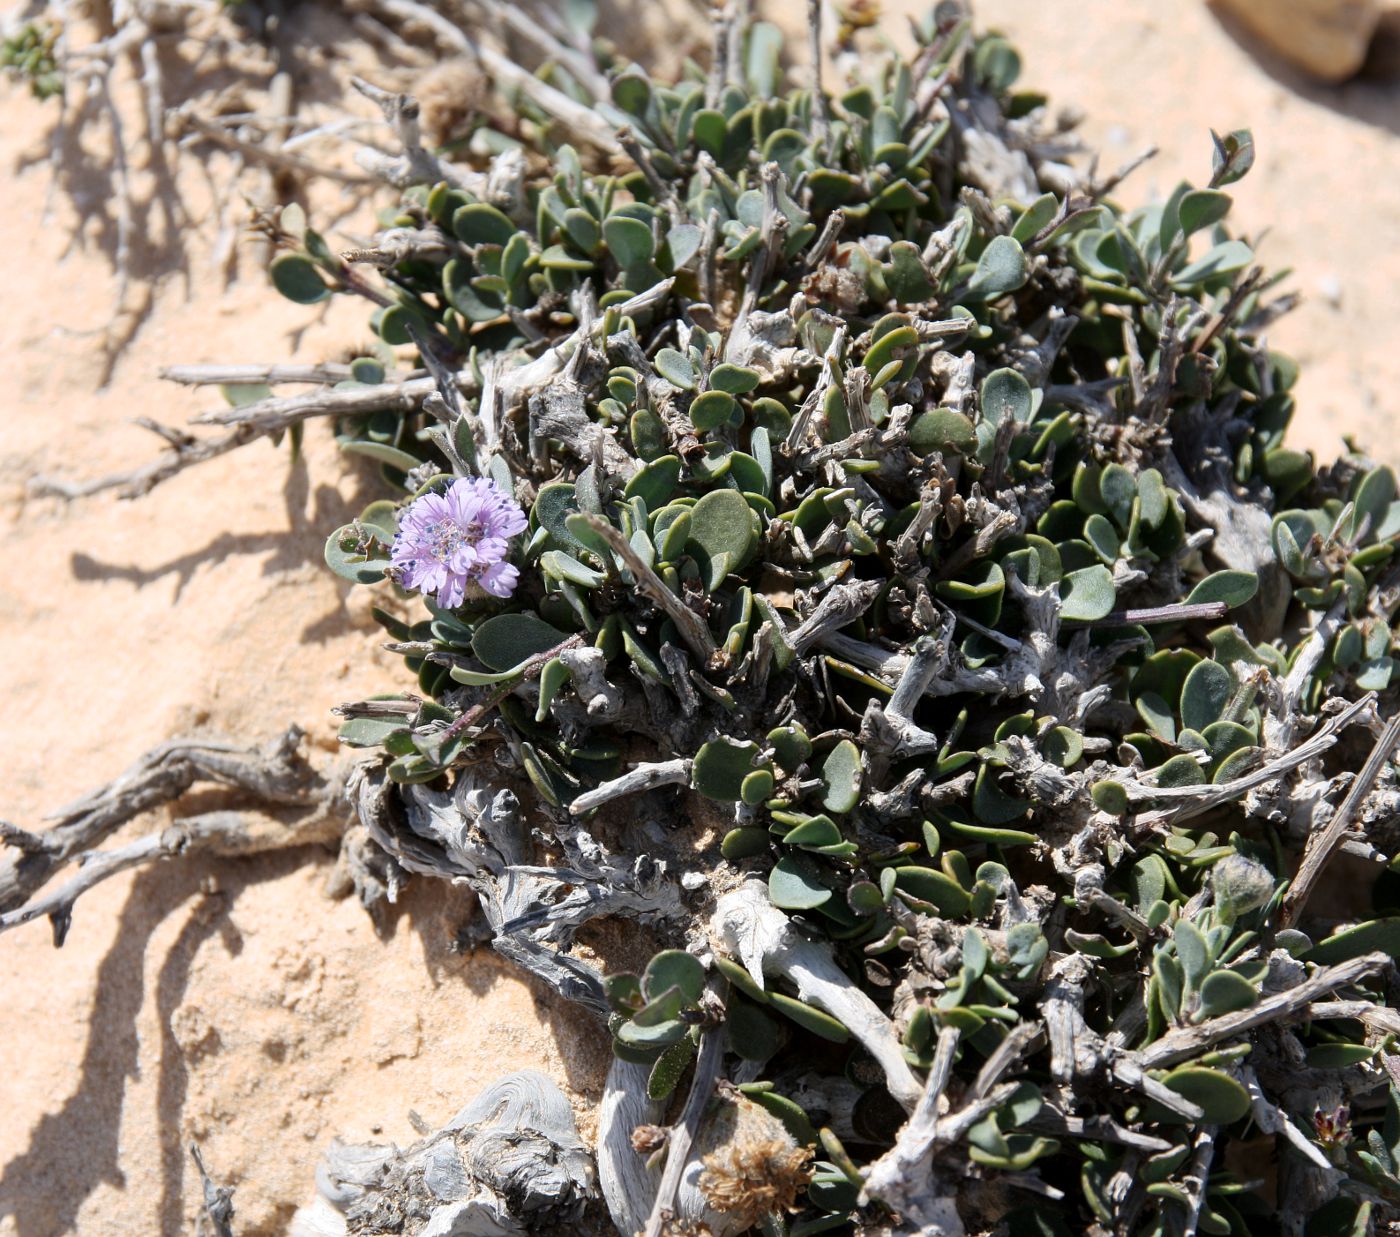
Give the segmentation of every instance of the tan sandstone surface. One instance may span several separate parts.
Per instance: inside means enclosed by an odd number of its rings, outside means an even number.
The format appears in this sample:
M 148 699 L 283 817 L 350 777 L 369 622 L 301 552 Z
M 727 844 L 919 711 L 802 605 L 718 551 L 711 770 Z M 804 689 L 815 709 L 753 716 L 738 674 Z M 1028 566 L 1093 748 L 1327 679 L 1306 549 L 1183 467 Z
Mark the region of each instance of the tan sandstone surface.
M 367 335 L 359 306 L 338 304 L 329 316 L 279 300 L 246 261 L 227 290 L 211 260 L 219 232 L 202 171 L 180 172 L 195 217 L 186 280 L 154 215 L 136 259 L 159 280 L 153 307 L 107 375 L 102 336 L 113 300 L 109 183 L 93 173 L 52 197 L 43 151 L 53 109 L 0 85 L 0 234 L 10 239 L 0 321 L 0 500 L 7 553 L 0 588 L 0 738 L 7 756 L 0 816 L 28 827 L 172 734 L 219 733 L 259 742 L 298 720 L 320 761 L 333 749 L 333 704 L 403 681 L 367 623 L 367 596 L 353 596 L 319 562 L 325 534 L 356 510 L 372 482 L 338 456 L 323 425 L 310 428 L 303 463 L 264 442 L 185 473 L 133 503 L 106 494 L 71 504 L 25 496 L 25 479 L 39 472 L 87 476 L 140 464 L 158 443 L 128 422 L 140 414 L 178 423 L 218 400 L 159 382 L 157 368 L 175 362 L 336 359 Z M 527 1065 L 549 1070 L 587 1112 L 607 1057 L 594 1029 L 491 956 L 459 945 L 470 908 L 429 887 L 415 888 L 382 937 L 356 903 L 322 896 L 332 855 L 308 848 L 245 862 L 178 861 L 112 880 L 80 902 L 67 945 L 55 952 L 46 923 L 31 924 L 0 939 L 0 1237 L 189 1233 L 200 1196 L 187 1145 L 198 1140 L 213 1173 L 235 1186 L 239 1234 L 277 1234 L 309 1192 L 318 1153 L 331 1137 L 412 1139 L 411 1110 L 436 1125 L 501 1072 Z M 1394 419 L 1400 380 L 1395 246 L 1400 237 L 1400 90 L 1393 82 L 1311 87 L 1258 60 L 1202 6 L 1130 0 L 981 0 L 981 21 L 1004 30 L 1023 47 L 1025 81 L 1086 112 L 1085 137 L 1112 167 L 1152 140 L 1163 150 L 1119 195 L 1132 203 L 1209 169 L 1208 128 L 1254 127 L 1260 154 L 1254 175 L 1236 189 L 1238 226 L 1265 237 L 1260 254 L 1272 266 L 1292 266 L 1305 306 L 1275 329 L 1276 342 L 1303 362 L 1297 442 L 1330 453 L 1352 431 L 1385 459 L 1400 460 Z M 158 815 L 130 826 L 126 838 L 161 825 Z

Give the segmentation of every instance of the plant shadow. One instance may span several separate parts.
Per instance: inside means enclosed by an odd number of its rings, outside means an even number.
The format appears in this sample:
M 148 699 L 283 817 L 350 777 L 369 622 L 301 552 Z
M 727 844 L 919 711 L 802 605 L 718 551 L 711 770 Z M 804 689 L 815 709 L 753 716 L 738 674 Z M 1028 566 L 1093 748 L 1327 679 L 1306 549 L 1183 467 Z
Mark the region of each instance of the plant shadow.
M 306 862 L 314 847 L 303 847 L 239 862 L 200 858 L 143 869 L 135 875 L 122 908 L 113 945 L 100 963 L 94 987 L 93 1010 L 75 1087 L 59 1108 L 43 1116 L 32 1129 L 27 1149 L 0 1168 L 0 1221 L 11 1220 L 16 1237 L 45 1237 L 75 1231 L 84 1202 L 103 1184 L 126 1189 L 121 1134 L 126 1084 L 141 1074 L 138 1020 L 146 1000 L 145 961 L 153 936 L 163 922 L 194 898 L 200 902 L 163 960 L 154 985 L 161 1037 L 157 1091 L 161 1148 L 161 1232 L 181 1231 L 187 1167 L 180 1125 L 188 1080 L 185 1061 L 171 1029 L 171 1016 L 185 998 L 194 956 L 206 940 L 218 935 L 231 956 L 240 952 L 242 941 L 229 913 L 241 892 L 254 883 L 278 878 Z M 218 893 L 203 893 L 216 869 L 219 883 Z

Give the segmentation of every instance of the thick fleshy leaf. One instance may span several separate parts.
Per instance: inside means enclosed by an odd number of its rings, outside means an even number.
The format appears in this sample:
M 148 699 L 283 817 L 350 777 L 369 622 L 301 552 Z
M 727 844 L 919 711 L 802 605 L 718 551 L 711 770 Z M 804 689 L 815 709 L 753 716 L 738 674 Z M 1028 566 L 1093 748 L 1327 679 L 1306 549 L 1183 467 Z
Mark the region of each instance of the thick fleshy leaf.
M 1250 1098 L 1244 1087 L 1229 1075 L 1214 1069 L 1197 1066 L 1184 1066 L 1169 1073 L 1163 1080 L 1166 1086 L 1203 1110 L 1205 1124 L 1220 1125 L 1229 1124 L 1245 1116 L 1250 1110 Z
M 287 253 L 279 256 L 273 260 L 270 269 L 271 278 L 276 289 L 286 298 L 299 304 L 314 304 L 329 298 L 331 290 L 313 262 L 303 254 Z
M 1103 618 L 1112 611 L 1116 598 L 1116 594 L 1111 571 L 1100 563 L 1068 573 L 1061 583 L 1061 617 L 1066 620 L 1091 622 Z
M 661 348 L 653 359 L 653 366 L 658 374 L 674 386 L 681 389 L 694 389 L 696 380 L 694 368 L 689 358 L 677 350 L 669 348 Z
M 459 240 L 469 246 L 488 245 L 505 246 L 516 233 L 516 226 L 500 210 L 486 203 L 473 203 L 459 208 L 453 215 L 453 230 Z
M 1183 726 L 1200 731 L 1221 718 L 1235 690 L 1235 681 L 1229 670 L 1216 661 L 1201 661 L 1190 671 L 1183 685 L 1180 709 L 1180 715 Z
M 936 451 L 945 454 L 968 455 L 976 449 L 976 429 L 966 416 L 950 408 L 937 408 L 921 414 L 912 422 L 909 432 L 910 445 L 916 454 L 927 455 Z
M 1203 933 L 1190 921 L 1184 919 L 1177 922 L 1173 930 L 1173 941 L 1187 981 L 1193 987 L 1198 987 L 1213 964 L 1212 953 Z
M 726 738 L 718 738 L 702 745 L 694 758 L 692 781 L 694 788 L 709 798 L 721 801 L 734 802 L 741 800 L 744 781 L 755 768 L 754 760 L 759 750 L 756 744 L 749 742 L 740 742 Z
M 996 236 L 987 246 L 979 258 L 973 275 L 967 289 L 967 298 L 971 301 L 989 301 L 1022 287 L 1027 277 L 1027 267 L 1024 253 L 1019 242 L 1011 236 Z
M 1180 200 L 1178 207 L 1178 217 L 1183 235 L 1189 236 L 1203 228 L 1211 226 L 1219 222 L 1228 214 L 1233 200 L 1225 193 L 1209 189 L 1198 189 L 1186 193 Z
M 696 1045 L 692 1037 L 688 1035 L 666 1049 L 656 1061 L 648 1078 L 647 1094 L 650 1099 L 663 1100 L 673 1092 L 681 1080 L 695 1055 Z
M 1207 976 L 1200 988 L 1201 1008 L 1205 1016 L 1211 1017 L 1251 1007 L 1259 1001 L 1259 990 L 1241 975 L 1230 970 L 1218 970 Z
M 839 813 L 850 812 L 855 806 L 859 797 L 862 776 L 860 751 L 851 740 L 842 740 L 828 755 L 822 766 L 822 778 L 824 786 L 822 804 L 829 811 Z
M 603 221 L 602 230 L 609 251 L 620 266 L 627 268 L 650 262 L 655 253 L 654 240 L 651 228 L 640 220 L 624 216 L 611 216 Z
M 812 1006 L 778 992 L 769 994 L 772 1007 L 813 1034 L 835 1043 L 845 1043 L 850 1039 L 850 1033 L 842 1023 Z
M 748 367 L 724 363 L 714 367 L 709 376 L 709 385 L 712 390 L 726 392 L 733 395 L 747 394 L 757 388 L 761 380 L 761 376 L 757 370 Z
M 1323 965 L 1334 965 L 1378 950 L 1394 956 L 1400 956 L 1400 916 L 1370 921 L 1338 932 L 1313 946 L 1305 955 L 1306 960 Z
M 710 390 L 699 395 L 693 400 L 689 411 L 690 419 L 697 430 L 708 432 L 730 424 L 738 406 L 734 396 L 722 390 Z
M 965 914 L 970 905 L 970 895 L 960 884 L 941 870 L 917 866 L 908 866 L 895 869 L 895 887 L 921 901 L 929 903 L 945 914 L 958 915 Z
M 369 558 L 359 551 L 359 539 L 353 525 L 346 525 L 332 533 L 327 540 L 325 548 L 325 560 L 333 572 L 342 578 L 361 584 L 371 584 L 383 579 L 389 563 L 389 559 Z
M 691 527 L 688 548 L 701 567 L 708 588 L 717 588 L 730 573 L 746 562 L 755 545 L 754 517 L 748 504 L 741 493 L 733 490 L 714 490 L 702 497 L 691 510 Z
M 794 858 L 784 857 L 776 862 L 769 876 L 769 897 L 775 907 L 786 910 L 809 910 L 822 906 L 833 897 L 833 892 L 816 879 L 807 865 Z
M 995 425 L 1007 419 L 1028 423 L 1033 415 L 1033 399 L 1030 386 L 1022 375 L 1010 368 L 1002 368 L 992 371 L 984 380 L 981 387 L 981 408 L 983 420 Z
M 642 976 L 643 991 L 649 1000 L 654 1000 L 673 987 L 679 990 L 684 1004 L 691 1005 L 697 1003 L 704 988 L 705 980 L 704 968 L 697 958 L 682 950 L 667 950 L 652 956 Z
M 560 630 L 529 612 L 496 615 L 476 627 L 472 639 L 472 649 L 477 658 L 494 671 L 503 672 L 513 669 L 538 654 L 553 648 L 568 639 L 568 633 Z
M 1253 572 L 1237 570 L 1222 570 L 1213 573 L 1200 581 L 1193 589 L 1187 599 L 1187 604 L 1223 602 L 1231 608 L 1245 604 L 1253 598 L 1258 588 L 1258 576 Z
M 1183 289 L 1244 268 L 1253 260 L 1253 252 L 1247 244 L 1239 240 L 1228 240 L 1217 245 L 1199 258 L 1177 271 L 1172 280 L 1173 284 Z

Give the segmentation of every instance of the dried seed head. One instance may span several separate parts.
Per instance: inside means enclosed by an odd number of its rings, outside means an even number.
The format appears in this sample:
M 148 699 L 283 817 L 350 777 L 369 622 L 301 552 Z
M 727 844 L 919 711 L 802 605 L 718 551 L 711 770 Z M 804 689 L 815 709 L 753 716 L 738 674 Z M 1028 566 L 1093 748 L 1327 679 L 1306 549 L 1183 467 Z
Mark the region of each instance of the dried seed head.
M 638 1154 L 645 1155 L 651 1155 L 665 1146 L 668 1140 L 668 1132 L 666 1128 L 656 1125 L 644 1124 L 634 1128 L 631 1137 L 631 1145 Z
M 1231 854 L 1220 860 L 1212 870 L 1212 886 L 1216 905 L 1223 915 L 1233 920 L 1265 904 L 1273 894 L 1277 886 L 1276 880 L 1264 865 L 1241 854 Z
M 746 1227 L 759 1223 L 764 1217 L 777 1213 L 798 1211 L 799 1199 L 811 1179 L 810 1149 L 795 1145 L 790 1138 L 757 1138 L 729 1146 L 704 1158 L 705 1171 L 700 1178 L 700 1187 L 709 1203 L 717 1209 L 733 1215 Z
M 744 1228 L 755 1225 L 767 1216 L 798 1210 L 802 1193 L 811 1179 L 811 1149 L 799 1145 L 780 1121 L 754 1102 L 736 1095 L 721 1107 L 701 1142 L 714 1149 L 700 1158 L 704 1168 L 697 1183 L 710 1206 L 729 1215 Z
M 439 147 L 466 136 L 472 117 L 481 110 L 489 89 L 482 72 L 476 65 L 464 59 L 453 59 L 433 67 L 415 84 L 414 91 L 419 107 L 419 118 L 425 138 L 430 146 Z

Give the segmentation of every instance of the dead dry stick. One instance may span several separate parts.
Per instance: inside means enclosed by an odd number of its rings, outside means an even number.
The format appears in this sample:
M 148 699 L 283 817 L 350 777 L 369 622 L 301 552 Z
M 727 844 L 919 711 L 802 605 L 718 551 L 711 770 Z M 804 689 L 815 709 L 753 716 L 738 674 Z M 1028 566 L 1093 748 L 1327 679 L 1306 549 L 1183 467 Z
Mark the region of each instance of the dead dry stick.
M 215 739 L 175 739 L 159 746 L 110 783 L 53 815 L 56 825 L 42 834 L 6 827 L 0 834 L 13 853 L 0 852 L 0 912 L 10 912 L 21 906 L 65 864 L 91 852 L 120 827 L 146 811 L 177 799 L 197 783 L 208 782 L 245 792 L 257 801 L 282 805 L 308 805 L 318 800 L 325 786 L 297 753 L 304 732 L 294 726 L 259 751 Z
M 586 519 L 591 529 L 608 544 L 609 548 L 620 557 L 634 578 L 637 589 L 670 617 L 693 654 L 700 659 L 702 668 L 707 667 L 717 650 L 713 637 L 703 619 L 676 596 L 641 558 L 620 531 L 598 517 L 589 515 Z
M 823 87 L 823 64 L 824 54 L 822 40 L 822 13 L 824 0 L 808 0 L 807 13 L 809 44 L 809 52 L 812 61 L 814 121 L 818 142 L 824 145 L 829 138 L 830 126 L 829 110 Z
M 706 1109 L 713 1095 L 720 1073 L 725 1037 L 724 1027 L 711 1027 L 702 1034 L 692 1084 L 679 1120 L 670 1128 L 665 1166 L 643 1237 L 661 1237 L 672 1215 L 678 1190 Z
M 212 1227 L 214 1237 L 235 1237 L 232 1222 L 234 1214 L 233 1198 L 234 1192 L 233 1187 L 217 1185 L 207 1171 L 198 1145 L 191 1141 L 189 1149 L 201 1178 L 204 1212 Z
M 765 884 L 751 880 L 720 898 L 711 919 L 711 933 L 730 954 L 738 958 L 761 988 L 765 973 L 785 977 L 796 986 L 799 998 L 818 1007 L 842 1023 L 884 1070 L 888 1091 L 906 1111 L 914 1110 L 924 1089 L 911 1070 L 893 1024 L 865 992 L 853 984 L 835 960 L 830 949 L 803 936 L 782 911 L 772 905 Z
M 172 112 L 177 122 L 186 126 L 202 137 L 257 163 L 300 175 L 310 181 L 329 180 L 348 185 L 372 186 L 381 183 L 379 179 L 366 173 L 344 170 L 332 166 L 318 164 L 294 153 L 248 141 L 226 128 L 197 114 L 188 102 Z
M 168 828 L 109 851 L 94 851 L 80 857 L 78 873 L 67 883 L 0 916 L 0 933 L 47 916 L 52 922 L 54 945 L 63 946 L 77 900 L 103 881 L 123 871 L 179 855 L 197 853 L 230 856 L 246 855 L 315 842 L 331 841 L 341 833 L 341 823 L 329 814 L 312 814 L 303 822 L 289 826 L 276 822 L 261 822 L 238 811 L 216 811 L 181 819 Z
M 225 385 L 229 386 L 292 384 L 331 385 L 354 378 L 353 369 L 349 364 L 326 363 L 304 365 L 275 364 L 178 365 L 161 368 L 158 372 L 162 379 L 186 386 Z
M 1278 779 L 1334 746 L 1341 731 L 1374 706 L 1375 693 L 1369 693 L 1328 720 L 1306 741 L 1256 770 L 1225 783 L 1175 787 L 1153 786 L 1135 779 L 1124 779 L 1123 784 L 1130 801 L 1139 802 L 1148 800 L 1175 801 L 1173 806 L 1140 814 L 1135 821 L 1137 828 L 1144 830 L 1188 819 L 1221 804 L 1238 798 L 1250 790 Z
M 1222 618 L 1228 610 L 1228 605 L 1223 602 L 1184 603 L 1141 609 L 1127 609 L 1114 611 L 1097 620 L 1063 620 L 1066 627 L 1088 626 L 1098 628 L 1118 626 L 1163 624 L 1202 620 L 1212 620 Z
M 1213 1045 L 1248 1033 L 1259 1028 L 1284 1019 L 1309 1016 L 1311 1004 L 1320 998 L 1377 973 L 1394 963 L 1385 953 L 1373 952 L 1317 971 L 1292 988 L 1268 997 L 1248 1009 L 1219 1016 L 1192 1027 L 1184 1027 L 1170 1032 L 1141 1050 L 1137 1056 L 1145 1068 L 1163 1068 L 1189 1060 Z
M 619 155 L 623 152 L 606 120 L 591 108 L 579 103 L 497 51 L 477 43 L 463 30 L 425 4 L 412 0 L 372 0 L 372 7 L 380 12 L 404 21 L 416 22 L 429 30 L 442 45 L 457 54 L 466 55 L 476 60 L 502 85 L 516 89 L 574 133 L 607 153 Z
M 512 33 L 532 44 L 546 60 L 556 60 L 600 102 L 611 100 L 610 84 L 589 55 L 565 45 L 552 35 L 534 15 L 521 12 L 518 0 L 503 4 L 493 0 L 471 0 Z
M 1279 922 L 1281 927 L 1290 927 L 1301 914 L 1323 870 L 1342 842 L 1355 817 L 1400 743 L 1400 713 L 1388 723 L 1346 796 L 1324 829 L 1310 837 L 1301 864 L 1280 908 Z
M 692 761 L 683 757 L 671 761 L 643 764 L 616 778 L 597 787 L 573 800 L 568 809 L 571 815 L 579 816 L 615 799 L 666 785 L 684 785 L 690 781 Z
M 419 406 L 428 393 L 436 389 L 431 377 L 349 390 L 315 391 L 288 397 L 274 397 L 251 404 L 208 412 L 195 418 L 193 423 L 233 426 L 228 435 L 203 440 L 142 417 L 137 423 L 167 439 L 172 449 L 136 469 L 83 481 L 37 476 L 28 484 L 31 494 L 75 499 L 118 488 L 123 498 L 139 498 L 164 481 L 186 469 L 264 437 L 275 435 L 301 422 L 321 416 L 357 416 L 383 410 L 410 411 Z

